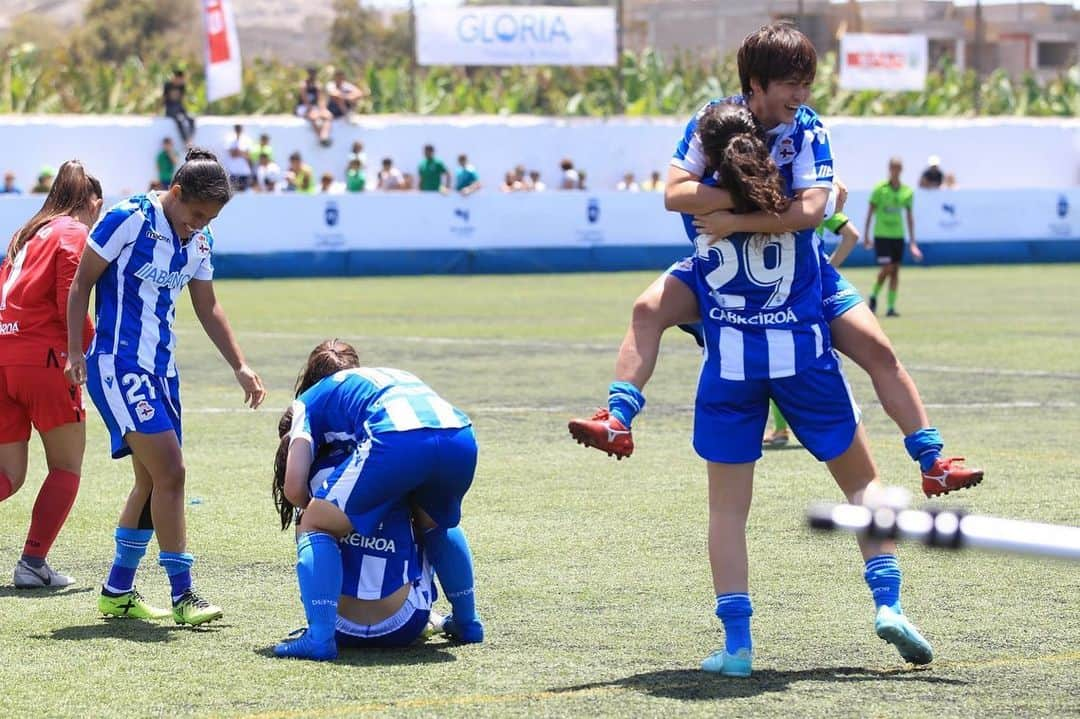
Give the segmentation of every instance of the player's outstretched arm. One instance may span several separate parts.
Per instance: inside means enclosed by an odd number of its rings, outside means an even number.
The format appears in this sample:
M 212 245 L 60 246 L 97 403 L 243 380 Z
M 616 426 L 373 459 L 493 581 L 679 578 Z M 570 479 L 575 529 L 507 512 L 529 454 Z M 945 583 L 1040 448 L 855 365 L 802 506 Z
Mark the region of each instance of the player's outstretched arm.
M 734 207 L 731 195 L 728 191 L 700 183 L 701 178 L 689 171 L 670 164 L 668 171 L 664 197 L 666 210 L 690 214 L 702 214 L 718 210 L 726 210 Z
M 194 311 L 208 336 L 225 360 L 233 369 L 237 380 L 245 393 L 244 402 L 253 409 L 257 408 L 264 400 L 266 393 L 260 377 L 247 364 L 236 340 L 224 311 L 217 300 L 211 280 L 193 280 L 189 284 L 189 290 Z

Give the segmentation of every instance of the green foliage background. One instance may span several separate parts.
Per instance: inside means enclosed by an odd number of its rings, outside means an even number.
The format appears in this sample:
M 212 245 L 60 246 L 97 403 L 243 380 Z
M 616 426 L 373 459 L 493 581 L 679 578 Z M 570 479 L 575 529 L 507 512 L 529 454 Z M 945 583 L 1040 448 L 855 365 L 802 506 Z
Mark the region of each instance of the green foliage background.
M 352 0 L 336 0 L 330 39 L 335 65 L 371 89 L 363 113 L 471 114 L 524 114 L 579 116 L 687 114 L 710 98 L 739 92 L 734 56 L 712 61 L 688 55 L 667 60 L 652 50 L 623 54 L 618 68 L 537 67 L 413 67 L 408 14 L 400 13 L 384 26 L 378 13 Z M 38 17 L 18 17 L 0 47 L 0 113 L 68 113 L 155 114 L 160 112 L 160 87 L 176 64 L 189 68 L 189 106 L 197 113 L 230 114 L 291 114 L 304 67 L 259 58 L 244 65 L 244 92 L 210 105 L 206 104 L 203 72 L 199 62 L 199 34 L 190 30 L 200 22 L 195 3 L 162 3 L 151 0 L 91 0 L 80 28 L 65 34 Z M 980 81 L 972 70 L 961 71 L 946 61 L 931 72 L 923 92 L 850 91 L 838 89 L 835 52 L 822 55 L 811 104 L 825 115 L 879 116 L 884 115 L 943 116 L 1002 115 L 1070 117 L 1080 115 L 1080 64 L 1042 84 L 1030 75 L 1015 80 L 999 69 Z M 331 67 L 321 70 L 328 79 Z

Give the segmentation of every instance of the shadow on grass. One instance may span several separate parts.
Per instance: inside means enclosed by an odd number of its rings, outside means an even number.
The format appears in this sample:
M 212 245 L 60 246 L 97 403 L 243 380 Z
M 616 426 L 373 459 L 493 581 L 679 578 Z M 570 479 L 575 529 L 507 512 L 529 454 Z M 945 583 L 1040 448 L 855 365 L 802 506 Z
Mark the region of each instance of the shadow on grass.
M 828 667 L 793 671 L 757 670 L 748 678 L 726 677 L 697 670 L 686 669 L 666 670 L 642 673 L 619 679 L 550 689 L 554 693 L 569 693 L 606 687 L 616 687 L 645 693 L 652 696 L 684 700 L 709 700 L 749 697 L 767 693 L 786 691 L 793 683 L 810 681 L 842 683 L 876 681 L 914 682 L 943 686 L 966 685 L 966 681 L 931 675 L 931 668 L 900 670 L 879 670 L 860 667 Z
M 41 588 L 23 589 L 17 588 L 12 585 L 0 586 L 0 598 L 12 598 L 41 600 L 42 599 L 66 597 L 72 595 L 95 591 L 97 590 L 92 587 L 84 587 L 57 589 L 52 589 L 45 587 Z
M 334 663 L 360 667 L 435 664 L 456 661 L 456 657 L 444 649 L 455 645 L 448 643 L 436 644 L 426 643 L 404 648 L 345 648 L 340 650 L 338 658 Z M 255 650 L 256 654 L 270 658 L 275 658 L 272 646 Z
M 172 641 L 175 634 L 184 632 L 215 633 L 230 626 L 226 624 L 217 623 L 195 627 L 180 625 L 172 623 L 146 621 L 130 618 L 104 618 L 92 624 L 71 626 L 54 630 L 48 634 L 30 636 L 31 639 L 45 639 L 69 641 L 79 641 L 112 638 L 145 643 L 158 643 Z

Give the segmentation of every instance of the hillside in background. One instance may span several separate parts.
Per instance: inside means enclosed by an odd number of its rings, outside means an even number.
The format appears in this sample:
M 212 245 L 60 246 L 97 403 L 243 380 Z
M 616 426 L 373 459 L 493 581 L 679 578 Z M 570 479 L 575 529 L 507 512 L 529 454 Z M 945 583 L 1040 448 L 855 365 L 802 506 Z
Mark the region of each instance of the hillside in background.
M 332 0 L 233 0 L 242 52 L 247 58 L 272 57 L 286 62 L 301 63 L 329 60 L 329 27 L 333 17 Z M 80 21 L 88 0 L 4 0 L 0 5 L 0 35 L 7 35 L 14 19 L 21 15 L 32 14 L 62 29 L 73 27 Z

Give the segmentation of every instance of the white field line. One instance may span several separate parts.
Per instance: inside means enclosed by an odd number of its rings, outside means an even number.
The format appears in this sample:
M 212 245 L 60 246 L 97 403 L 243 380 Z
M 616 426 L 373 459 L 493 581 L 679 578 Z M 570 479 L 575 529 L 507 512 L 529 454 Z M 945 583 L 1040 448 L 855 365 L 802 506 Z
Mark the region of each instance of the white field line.
M 360 336 L 352 338 L 359 344 L 366 342 L 377 342 L 384 346 L 396 342 L 441 345 L 466 345 L 502 347 L 525 350 L 555 350 L 559 349 L 579 351 L 609 351 L 614 355 L 618 348 L 618 340 L 606 343 L 566 342 L 554 340 L 521 340 L 498 338 L 399 336 Z M 941 365 L 907 365 L 909 370 L 917 372 L 997 376 L 1004 376 L 1080 380 L 1080 373 L 1060 372 L 1034 369 L 1028 370 L 981 367 L 964 367 Z M 244 332 L 243 337 L 277 340 L 306 340 L 316 343 L 328 337 L 324 334 L 276 332 Z M 667 343 L 663 352 L 698 353 L 696 346 L 692 342 L 684 344 Z
M 1080 403 L 1072 401 L 1013 401 L 1009 402 L 941 403 L 925 403 L 926 409 L 957 410 L 962 411 L 988 409 L 1069 409 L 1079 407 Z M 479 416 L 487 414 L 517 414 L 540 413 L 586 415 L 590 409 L 583 406 L 493 406 L 476 405 L 467 407 L 466 411 L 473 416 Z M 281 408 L 262 407 L 256 410 L 240 407 L 235 408 L 219 407 L 194 407 L 184 409 L 184 414 L 232 414 L 256 412 L 261 413 L 281 413 Z M 654 411 L 691 413 L 695 408 L 691 405 L 653 405 Z M 881 406 L 877 401 L 862 403 L 864 407 Z

